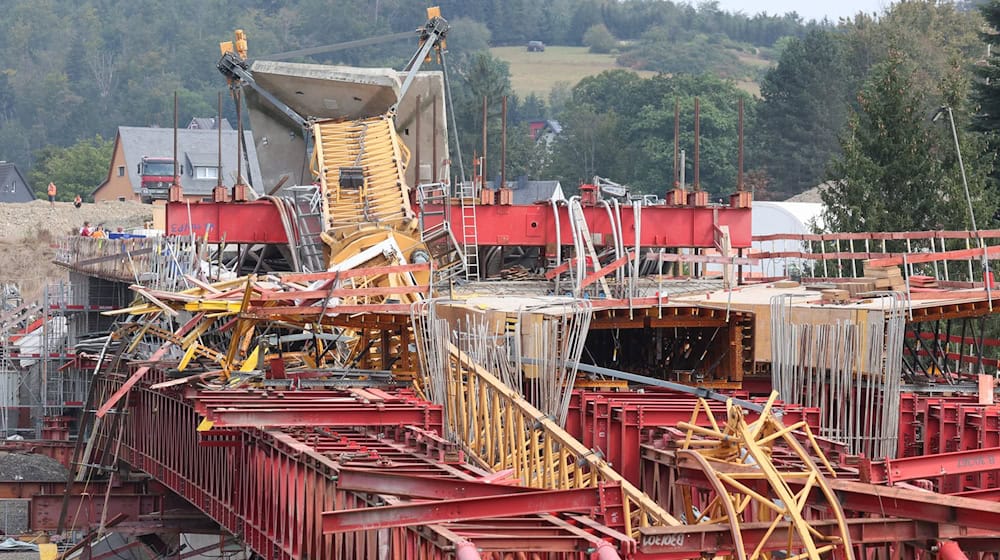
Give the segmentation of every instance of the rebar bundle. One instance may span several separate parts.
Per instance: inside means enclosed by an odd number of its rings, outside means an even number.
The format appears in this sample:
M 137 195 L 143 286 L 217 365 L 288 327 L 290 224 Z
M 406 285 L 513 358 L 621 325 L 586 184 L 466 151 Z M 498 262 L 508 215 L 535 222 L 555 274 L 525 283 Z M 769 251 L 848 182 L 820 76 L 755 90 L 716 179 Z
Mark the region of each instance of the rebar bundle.
M 772 384 L 783 400 L 821 409 L 821 435 L 842 441 L 848 445 L 850 452 L 877 459 L 895 457 L 897 445 L 903 338 L 905 322 L 905 303 L 897 292 L 879 293 L 879 308 L 852 310 L 849 315 L 809 313 L 809 307 L 793 305 L 794 297 L 785 295 L 771 298 Z
M 466 307 L 466 302 L 427 300 L 414 304 L 412 314 L 425 389 L 430 400 L 443 404 L 447 390 L 444 371 L 448 365 L 449 342 L 522 395 L 534 406 L 561 425 L 565 423 L 570 398 L 592 313 L 589 300 L 557 298 L 511 312 L 483 312 Z M 441 307 L 451 307 L 448 313 L 442 313 Z M 451 320 L 440 318 L 444 314 Z

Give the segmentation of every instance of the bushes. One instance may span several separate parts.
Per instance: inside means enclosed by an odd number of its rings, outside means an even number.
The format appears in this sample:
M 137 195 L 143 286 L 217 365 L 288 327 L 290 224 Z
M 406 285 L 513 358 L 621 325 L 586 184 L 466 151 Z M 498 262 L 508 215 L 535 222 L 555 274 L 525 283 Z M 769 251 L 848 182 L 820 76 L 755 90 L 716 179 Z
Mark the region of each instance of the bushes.
M 604 24 L 597 24 L 588 28 L 584 34 L 582 39 L 584 45 L 588 47 L 591 53 L 606 54 L 610 53 L 618 47 L 618 42 L 608 29 Z

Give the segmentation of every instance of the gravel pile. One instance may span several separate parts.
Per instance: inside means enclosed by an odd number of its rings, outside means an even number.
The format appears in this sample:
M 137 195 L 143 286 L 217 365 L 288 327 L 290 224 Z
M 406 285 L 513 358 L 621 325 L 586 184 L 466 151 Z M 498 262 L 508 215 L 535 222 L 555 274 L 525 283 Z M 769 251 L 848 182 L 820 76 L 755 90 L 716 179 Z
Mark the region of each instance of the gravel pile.
M 23 453 L 0 452 L 0 481 L 7 482 L 15 481 L 40 482 L 65 482 L 69 475 L 68 470 L 59 462 L 44 455 Z

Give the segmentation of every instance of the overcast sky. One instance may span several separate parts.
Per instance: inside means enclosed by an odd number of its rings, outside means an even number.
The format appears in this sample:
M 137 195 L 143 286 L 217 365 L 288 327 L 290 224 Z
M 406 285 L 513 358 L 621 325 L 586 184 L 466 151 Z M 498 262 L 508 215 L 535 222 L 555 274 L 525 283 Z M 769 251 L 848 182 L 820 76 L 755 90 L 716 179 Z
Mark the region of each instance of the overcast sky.
M 850 17 L 860 11 L 881 13 L 883 9 L 889 5 L 889 0 L 742 0 L 719 0 L 719 4 L 722 9 L 728 11 L 741 11 L 749 16 L 765 11 L 769 14 L 783 14 L 788 12 L 795 11 L 806 20 L 814 19 L 819 20 L 825 16 L 835 23 L 839 17 Z M 697 5 L 697 1 L 692 2 Z

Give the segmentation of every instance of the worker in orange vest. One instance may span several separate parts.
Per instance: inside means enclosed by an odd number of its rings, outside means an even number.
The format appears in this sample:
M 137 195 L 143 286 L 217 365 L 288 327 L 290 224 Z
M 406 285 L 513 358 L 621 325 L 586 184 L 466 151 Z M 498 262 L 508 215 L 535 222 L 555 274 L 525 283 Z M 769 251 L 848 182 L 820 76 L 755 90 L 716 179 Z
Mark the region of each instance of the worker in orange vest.
M 54 182 L 49 182 L 47 192 L 50 205 L 54 206 L 54 203 L 57 192 L 57 188 Z

